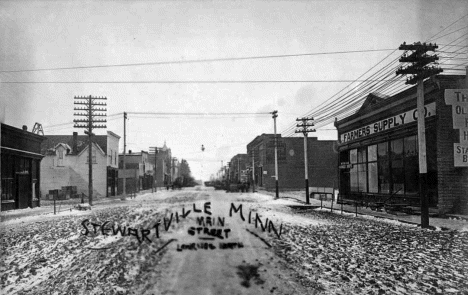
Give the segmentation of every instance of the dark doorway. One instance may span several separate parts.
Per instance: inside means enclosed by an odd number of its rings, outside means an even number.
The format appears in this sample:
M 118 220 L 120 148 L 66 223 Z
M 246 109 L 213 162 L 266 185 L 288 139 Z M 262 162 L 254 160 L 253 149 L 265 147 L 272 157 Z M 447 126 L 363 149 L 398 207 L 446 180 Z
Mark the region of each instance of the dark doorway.
M 16 198 L 18 206 L 17 209 L 20 209 L 27 208 L 32 205 L 30 201 L 31 201 L 31 187 L 29 174 L 17 174 L 17 193 Z

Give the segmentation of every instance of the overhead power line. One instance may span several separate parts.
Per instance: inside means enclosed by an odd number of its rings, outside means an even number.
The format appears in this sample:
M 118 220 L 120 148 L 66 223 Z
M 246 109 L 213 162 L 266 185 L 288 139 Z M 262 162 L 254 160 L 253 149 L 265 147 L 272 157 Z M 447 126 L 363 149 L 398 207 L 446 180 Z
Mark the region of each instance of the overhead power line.
M 372 92 L 377 92 L 391 96 L 401 91 L 410 87 L 402 83 L 401 79 L 395 78 L 385 81 L 389 75 L 393 75 L 394 65 L 396 62 L 395 60 L 383 68 L 384 69 L 391 66 L 391 69 L 376 77 L 377 72 L 366 80 L 370 82 L 370 78 L 377 78 L 382 79 L 382 82 L 361 83 L 349 90 L 345 94 L 337 95 L 352 84 L 352 83 L 331 97 L 326 101 L 305 115 L 314 117 L 316 121 L 316 128 L 330 124 L 336 117 L 345 117 L 354 113 L 361 105 L 368 94 Z M 464 53 L 460 52 L 467 47 L 458 45 L 466 39 L 466 34 L 463 34 L 452 41 L 444 45 L 441 49 L 447 48 L 447 46 L 459 46 L 460 48 L 456 49 L 452 47 L 451 52 L 447 52 L 455 55 L 448 57 L 444 62 Z M 281 132 L 286 136 L 294 136 L 293 125 Z M 467 14 L 454 22 L 431 38 L 435 37 L 468 15 Z M 438 39 L 458 32 L 466 27 L 455 30 L 437 38 Z M 358 78 L 358 79 L 364 76 L 367 72 Z
M 270 115 L 269 112 L 230 112 L 211 112 L 213 113 L 207 112 L 125 112 L 129 115 L 137 115 L 132 118 L 143 118 L 139 116 L 143 115 L 149 116 L 144 118 L 152 118 L 150 116 L 196 116 L 200 117 L 219 116 L 247 116 Z M 53 128 L 73 124 L 73 120 L 69 122 L 67 122 L 43 126 L 49 128 Z M 107 115 L 108 120 L 113 120 L 119 118 L 114 118 L 110 119 L 110 117 L 114 117 L 121 116 L 123 112 L 115 113 Z M 238 117 L 241 118 L 246 118 L 244 117 Z
M 468 26 L 467 26 L 460 28 L 456 30 L 443 35 L 443 36 L 438 37 L 435 39 L 433 40 L 439 39 L 446 36 L 453 34 L 464 29 L 468 28 Z
M 438 35 L 446 30 L 464 18 L 468 16 L 468 14 L 466 14 L 456 20 L 446 27 L 425 41 L 428 42 L 430 41 Z M 438 37 L 437 39 L 440 38 L 442 37 Z
M 297 54 L 272 55 L 243 57 L 214 58 L 208 59 L 196 59 L 186 60 L 166 61 L 150 62 L 136 63 L 116 64 L 100 65 L 82 66 L 68 67 L 43 68 L 33 69 L 11 70 L 1 70 L 0 73 L 10 73 L 27 72 L 46 71 L 69 70 L 85 69 L 106 68 L 122 67 L 141 66 L 152 66 L 159 65 L 180 64 L 199 63 L 216 62 L 235 61 L 248 60 L 263 59 L 278 58 L 284 58 L 295 57 L 312 56 L 321 55 L 342 54 L 359 53 L 370 52 L 378 52 L 396 50 L 392 48 L 393 49 L 380 49 L 358 50 L 328 52 L 307 53 Z
M 438 43 L 438 45 L 442 46 L 457 47 L 468 47 L 468 45 L 454 45 L 442 44 Z
M 146 81 L 0 81 L 0 84 L 232 84 L 265 83 L 338 83 L 361 82 L 372 82 L 391 81 L 389 80 L 210 80 L 178 80 L 151 80 Z
M 349 109 L 348 101 L 353 98 L 360 94 L 363 88 L 362 86 L 367 87 L 365 86 L 369 85 L 370 78 L 375 78 L 377 74 L 390 65 L 394 63 L 398 59 L 394 59 L 386 66 L 370 76 L 363 81 L 368 81 L 350 88 L 353 83 L 351 83 L 330 97 L 330 98 L 323 102 L 313 110 L 308 113 L 304 114 L 304 116 L 316 116 L 321 115 L 325 111 L 336 113 L 343 108 Z M 398 49 L 396 49 L 382 59 L 375 65 L 368 70 L 357 78 L 354 82 L 355 82 L 362 78 L 386 59 L 390 57 Z M 295 124 L 293 124 L 280 133 L 287 133 L 289 137 L 289 135 L 293 135 L 294 133 Z M 347 99 L 343 99 L 343 97 L 350 97 Z M 383 77 L 382 75 L 378 75 L 379 78 Z M 344 92 L 347 88 L 348 92 Z
M 267 112 L 259 112 L 243 113 L 239 112 L 237 113 L 233 112 L 233 113 L 222 112 L 218 113 L 198 112 L 127 112 L 127 114 L 144 115 L 168 115 L 199 116 L 208 116 L 237 115 L 268 115 L 271 113 Z

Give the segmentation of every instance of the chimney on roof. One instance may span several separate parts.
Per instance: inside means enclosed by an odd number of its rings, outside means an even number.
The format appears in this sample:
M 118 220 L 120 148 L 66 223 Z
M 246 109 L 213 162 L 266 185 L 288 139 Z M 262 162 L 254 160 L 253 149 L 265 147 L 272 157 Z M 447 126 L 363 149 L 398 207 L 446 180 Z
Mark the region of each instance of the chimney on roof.
M 77 154 L 77 140 L 78 132 L 73 132 L 72 147 L 72 152 L 73 154 Z
M 27 131 L 27 125 L 23 125 L 22 128 L 23 131 Z

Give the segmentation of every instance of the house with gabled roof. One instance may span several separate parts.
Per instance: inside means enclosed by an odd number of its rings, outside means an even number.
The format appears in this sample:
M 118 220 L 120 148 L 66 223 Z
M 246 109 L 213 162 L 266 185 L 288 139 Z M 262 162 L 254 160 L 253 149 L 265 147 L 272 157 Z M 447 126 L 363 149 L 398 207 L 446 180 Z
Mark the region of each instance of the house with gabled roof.
M 89 172 L 88 141 L 88 135 L 79 135 L 76 131 L 71 135 L 48 135 L 46 140 L 41 144 L 41 152 L 44 156 L 41 166 L 41 173 L 42 179 L 41 186 L 41 190 L 43 197 L 51 190 L 62 189 L 62 187 L 70 186 L 75 187 L 78 194 L 83 193 L 88 196 Z M 93 136 L 92 154 L 93 172 L 93 195 L 102 196 L 116 195 L 117 191 L 118 167 L 118 149 L 120 136 L 108 130 L 106 135 L 97 135 Z

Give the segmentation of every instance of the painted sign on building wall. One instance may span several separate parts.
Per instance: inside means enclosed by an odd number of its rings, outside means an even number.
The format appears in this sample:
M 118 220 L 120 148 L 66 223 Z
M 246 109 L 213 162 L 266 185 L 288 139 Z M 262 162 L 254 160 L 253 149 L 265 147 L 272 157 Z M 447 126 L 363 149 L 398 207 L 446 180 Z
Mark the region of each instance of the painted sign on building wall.
M 445 103 L 452 106 L 452 110 L 453 126 L 454 129 L 459 129 L 459 133 L 460 137 L 458 143 L 454 143 L 454 167 L 468 167 L 468 89 L 446 89 L 444 97 L 445 99 Z
M 348 132 L 344 133 L 340 135 L 340 139 L 341 143 L 343 143 L 358 139 L 374 134 L 381 132 L 406 124 L 417 121 L 417 109 L 412 109 L 412 110 L 390 117 L 384 119 L 376 122 Z M 436 108 L 435 103 L 431 103 L 425 106 L 425 118 L 430 117 L 436 115 Z
M 277 143 L 277 153 L 278 161 L 286 161 L 286 145 L 284 141 L 278 138 Z M 274 153 L 275 143 L 274 139 L 272 139 L 267 143 L 266 156 L 266 162 L 269 163 L 274 163 Z

